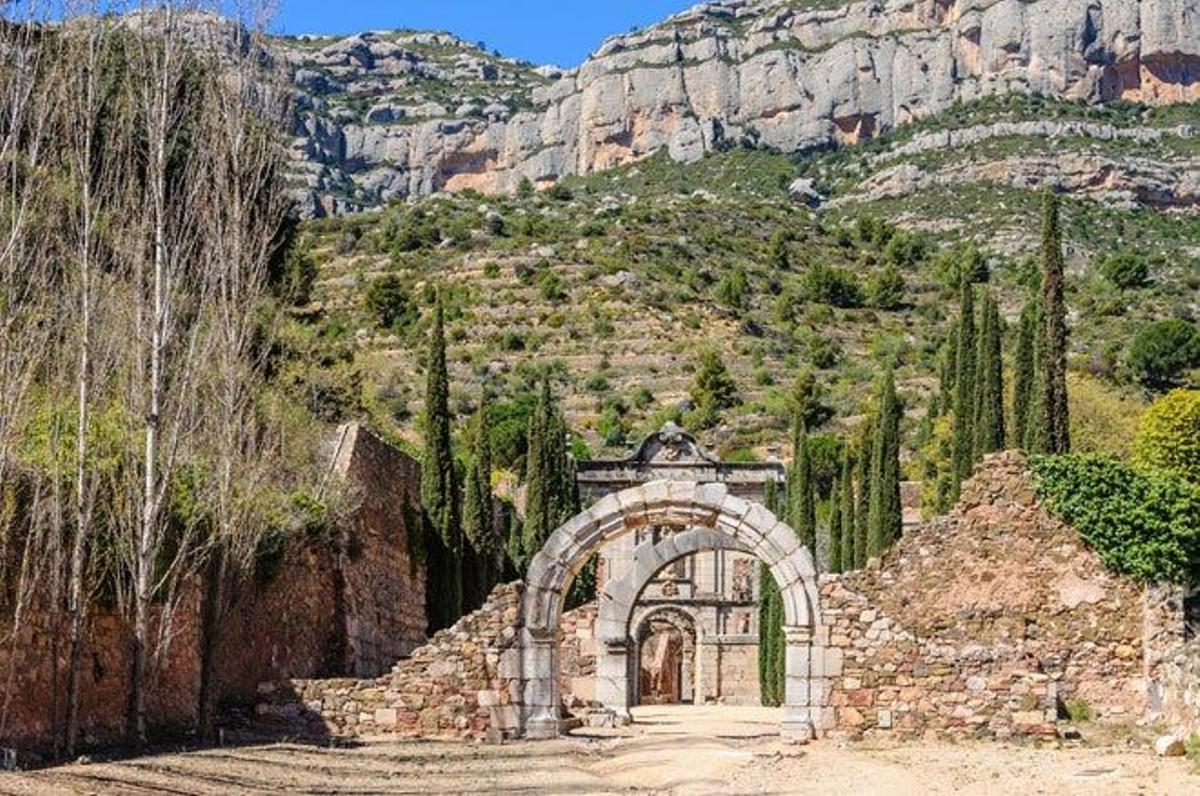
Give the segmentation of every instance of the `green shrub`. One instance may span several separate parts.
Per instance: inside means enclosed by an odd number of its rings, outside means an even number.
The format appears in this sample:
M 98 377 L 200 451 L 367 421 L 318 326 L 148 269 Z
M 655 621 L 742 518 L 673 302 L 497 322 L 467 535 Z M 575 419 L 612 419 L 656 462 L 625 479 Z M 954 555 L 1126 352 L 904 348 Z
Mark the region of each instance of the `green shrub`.
M 1142 328 L 1133 339 L 1128 352 L 1128 364 L 1142 382 L 1147 385 L 1160 387 L 1174 383 L 1184 371 L 1200 363 L 1200 334 L 1193 323 L 1173 318 L 1153 322 Z
M 1126 252 L 1120 252 L 1108 256 L 1100 263 L 1100 271 L 1106 280 L 1122 290 L 1136 288 L 1145 285 L 1149 277 L 1149 268 L 1145 259 L 1132 253 Z
M 1160 398 L 1143 414 L 1134 443 L 1135 461 L 1140 467 L 1159 471 L 1200 484 L 1200 390 L 1177 389 Z
M 1185 583 L 1200 572 L 1200 488 L 1165 474 L 1140 472 L 1114 459 L 1093 455 L 1035 456 L 1031 462 L 1037 477 L 1037 492 L 1052 513 L 1073 527 L 1099 555 L 1107 567 L 1118 573 L 1143 581 Z
M 810 268 L 804 275 L 802 282 L 804 297 L 810 300 L 845 308 L 861 307 L 863 299 L 862 290 L 857 279 L 849 272 L 843 269 L 819 263 Z
M 373 280 L 366 293 L 366 304 L 375 317 L 380 327 L 397 331 L 402 331 L 419 318 L 419 311 L 407 287 L 399 276 L 388 274 Z
M 1094 714 L 1088 702 L 1081 698 L 1074 698 L 1064 701 L 1064 707 L 1067 715 L 1070 720 L 1075 723 L 1086 723 L 1093 720 Z

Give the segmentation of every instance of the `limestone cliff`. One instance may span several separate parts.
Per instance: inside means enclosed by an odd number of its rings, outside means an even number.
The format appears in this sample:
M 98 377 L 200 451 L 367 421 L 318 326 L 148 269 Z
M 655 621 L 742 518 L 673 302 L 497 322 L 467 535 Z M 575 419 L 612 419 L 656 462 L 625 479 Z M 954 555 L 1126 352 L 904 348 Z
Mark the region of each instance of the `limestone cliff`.
M 728 0 L 700 5 L 643 31 L 609 38 L 581 67 L 564 73 L 499 58 L 445 35 L 368 33 L 338 41 L 288 40 L 279 43 L 302 95 L 296 154 L 313 214 L 348 205 L 373 204 L 390 198 L 472 188 L 487 192 L 511 191 L 523 177 L 545 185 L 566 174 L 588 173 L 634 160 L 664 148 L 682 162 L 746 138 L 787 152 L 856 141 L 962 102 L 997 93 L 1030 92 L 1095 102 L 1123 99 L 1156 104 L 1200 99 L 1200 6 L 1193 0 Z

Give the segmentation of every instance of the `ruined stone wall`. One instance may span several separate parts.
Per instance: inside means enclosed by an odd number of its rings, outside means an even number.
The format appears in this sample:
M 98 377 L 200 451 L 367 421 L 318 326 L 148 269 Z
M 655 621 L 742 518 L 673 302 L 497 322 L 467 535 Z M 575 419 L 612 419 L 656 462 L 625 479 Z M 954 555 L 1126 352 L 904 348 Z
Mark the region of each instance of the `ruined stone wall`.
M 258 715 L 268 723 L 311 734 L 364 735 L 390 732 L 417 737 L 482 739 L 491 731 L 516 730 L 519 680 L 515 678 L 517 663 L 516 637 L 521 583 L 497 586 L 483 606 L 439 633 L 382 677 L 367 679 L 290 680 L 262 685 Z
M 242 584 L 233 609 L 225 616 L 215 655 L 219 704 L 253 704 L 261 682 L 290 678 L 356 674 L 369 677 L 385 672 L 424 640 L 424 575 L 414 564 L 408 545 L 408 532 L 418 520 L 419 464 L 356 425 L 340 431 L 333 469 L 348 485 L 356 504 L 344 551 L 326 540 L 296 539 L 287 549 L 275 575 L 264 582 Z M 0 683 L 11 682 L 11 698 L 0 724 L 0 747 L 15 747 L 25 756 L 51 754 L 66 718 L 66 633 L 43 598 L 29 611 L 18 635 L 0 646 Z M 93 609 L 82 660 L 80 716 L 84 746 L 117 742 L 122 737 L 129 696 L 131 627 L 112 611 Z M 174 612 L 169 646 L 151 658 L 155 667 L 148 690 L 148 718 L 155 732 L 187 731 L 195 725 L 201 663 L 201 584 L 193 583 Z M 0 623 L 0 640 L 9 634 Z
M 564 704 L 570 709 L 592 703 L 595 699 L 596 647 L 595 627 L 598 611 L 595 601 L 563 614 L 559 637 L 560 681 Z
M 352 488 L 358 501 L 350 537 L 350 548 L 340 561 L 343 585 L 346 658 L 343 672 L 359 677 L 379 676 L 425 641 L 425 579 L 410 551 L 409 536 L 420 521 L 420 463 L 389 445 L 358 423 L 343 428 L 340 450 L 335 459 L 335 468 Z
M 69 654 L 64 616 L 58 618 L 43 603 L 27 614 L 15 637 L 7 637 L 12 625 L 0 627 L 7 642 L 0 647 L 0 676 L 9 687 L 9 699 L 0 712 L 0 747 L 16 748 L 20 754 L 17 761 L 35 761 L 54 752 L 55 735 L 61 736 L 66 716 L 66 666 Z M 81 661 L 80 686 L 80 738 L 83 745 L 116 743 L 122 737 L 129 704 L 129 684 L 132 661 L 132 628 L 129 622 L 108 610 L 90 615 Z M 199 677 L 199 636 L 197 623 L 192 620 L 198 607 L 198 590 L 192 589 L 181 598 L 165 641 L 151 650 L 146 709 L 150 724 L 168 731 L 188 728 L 195 724 Z M 151 638 L 160 639 L 161 609 L 153 614 Z
M 878 566 L 844 576 L 823 576 L 821 584 L 827 670 L 837 673 L 829 699 L 835 728 L 856 736 L 886 730 L 908 735 L 926 734 L 1007 736 L 1052 733 L 1059 710 L 1069 700 L 1082 700 L 1099 720 L 1122 721 L 1140 719 L 1148 708 L 1143 639 L 1146 634 L 1143 589 L 1107 571 L 1074 531 L 1052 518 L 1038 506 L 1024 457 L 1011 452 L 990 457 L 963 489 L 961 501 L 950 516 L 933 521 L 903 538 Z

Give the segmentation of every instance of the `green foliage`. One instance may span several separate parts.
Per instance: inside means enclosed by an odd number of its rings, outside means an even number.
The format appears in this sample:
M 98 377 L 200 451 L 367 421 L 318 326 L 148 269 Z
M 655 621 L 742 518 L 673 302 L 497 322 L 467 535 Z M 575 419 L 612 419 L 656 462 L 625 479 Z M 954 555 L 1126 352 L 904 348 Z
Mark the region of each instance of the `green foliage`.
M 976 362 L 977 344 L 974 304 L 974 288 L 971 283 L 963 281 L 960 291 L 959 323 L 956 338 L 957 343 L 952 454 L 953 499 L 957 499 L 959 485 L 970 476 L 975 462 L 974 452 L 975 438 L 973 425 L 977 396 L 976 384 L 977 368 Z
M 900 537 L 902 528 L 902 510 L 900 494 L 900 423 L 903 412 L 896 391 L 893 371 L 889 366 L 881 380 L 877 397 L 879 409 L 879 421 L 872 450 L 867 542 L 867 557 L 881 556 Z
M 1177 389 L 1156 400 L 1142 416 L 1134 445 L 1137 466 L 1157 471 L 1200 484 L 1200 389 Z
M 1098 553 L 1107 567 L 1118 573 L 1143 581 L 1185 583 L 1200 574 L 1200 487 L 1168 475 L 1138 471 L 1114 459 L 1088 454 L 1037 456 L 1032 459 L 1039 496 L 1053 513 L 1076 529 L 1084 540 Z
M 1149 281 L 1149 266 L 1145 258 L 1130 252 L 1118 252 L 1105 257 L 1100 264 L 1099 269 L 1104 278 L 1118 288 L 1124 290 L 1142 287 Z
M 417 305 L 403 280 L 397 275 L 389 274 L 374 279 L 368 288 L 365 298 L 367 306 L 375 317 L 380 327 L 402 332 L 409 327 L 417 320 L 419 313 Z
M 893 310 L 898 308 L 903 304 L 906 286 L 904 279 L 898 267 L 893 263 L 889 262 L 869 279 L 867 289 L 867 300 L 869 305 L 877 309 L 886 310 Z
M 1042 294 L 1043 322 L 1040 352 L 1042 399 L 1038 438 L 1040 451 L 1055 454 L 1064 454 L 1070 450 L 1070 430 L 1066 380 L 1068 336 L 1066 321 L 1064 262 L 1060 216 L 1060 199 L 1052 191 L 1043 193 L 1042 226 L 1042 253 L 1043 275 Z
M 483 604 L 491 590 L 500 580 L 503 574 L 503 549 L 493 521 L 491 478 L 492 467 L 489 398 L 486 389 L 482 392 L 471 430 L 472 436 L 471 453 L 466 470 L 463 512 L 464 558 L 462 571 L 464 608 L 474 610 Z
M 934 259 L 932 265 L 933 273 L 938 282 L 948 290 L 959 290 L 964 281 L 971 284 L 978 284 L 988 282 L 989 274 L 986 258 L 974 244 L 962 244 L 951 248 L 943 249 Z
M 1038 334 L 1039 316 L 1036 302 L 1030 301 L 1025 304 L 1020 316 L 1016 348 L 1014 354 L 1013 365 L 1012 442 L 1017 446 L 1027 446 L 1028 433 L 1031 426 L 1036 426 L 1037 420 L 1032 411 L 1036 405 L 1035 396 L 1038 390 L 1036 379 L 1037 368 L 1036 357 L 1036 342 Z
M 1100 379 L 1080 374 L 1071 374 L 1068 380 L 1073 449 L 1079 453 L 1109 454 L 1123 460 L 1131 460 L 1140 420 L 1146 407 L 1139 395 L 1120 391 L 1110 384 Z
M 517 568 L 523 569 L 544 544 L 555 529 L 573 515 L 578 509 L 574 463 L 568 451 L 568 431 L 565 419 L 552 394 L 549 377 L 543 378 L 537 405 L 530 420 L 525 464 L 526 512 Z
M 815 551 L 816 532 L 815 501 L 810 454 L 806 427 L 801 418 L 796 417 L 793 422 L 793 465 L 788 474 L 787 492 L 788 502 L 788 522 L 796 532 L 802 544 Z
M 785 648 L 786 642 L 783 631 L 784 611 L 779 587 L 767 566 L 762 564 L 759 574 L 759 629 L 758 662 L 760 693 L 760 701 L 765 706 L 778 706 L 783 702 L 785 683 Z M 772 481 L 765 484 L 764 505 L 777 516 L 782 514 L 782 498 L 777 484 Z
M 826 264 L 816 264 L 809 268 L 802 277 L 802 293 L 807 300 L 844 308 L 855 308 L 863 305 L 863 292 L 856 277 L 847 270 Z
M 1003 365 L 1001 340 L 1002 332 L 998 306 L 989 293 L 985 295 L 977 354 L 975 416 L 973 421 L 974 441 L 974 458 L 977 460 L 986 454 L 1002 450 L 1005 440 Z
M 519 199 L 528 199 L 536 192 L 533 184 L 527 176 L 523 176 L 519 182 L 517 187 L 516 194 Z
M 842 463 L 839 486 L 841 492 L 838 504 L 838 513 L 831 518 L 831 522 L 835 522 L 839 525 L 838 536 L 840 542 L 839 561 L 840 571 L 849 571 L 855 569 L 855 534 L 854 511 L 855 498 L 853 478 L 853 462 L 849 444 L 843 444 Z
M 737 386 L 720 356 L 714 350 L 706 350 L 700 354 L 700 360 L 690 395 L 695 408 L 691 420 L 693 425 L 699 428 L 709 428 L 719 421 L 721 411 L 735 406 L 740 403 Z
M 1064 701 L 1064 707 L 1068 717 L 1071 721 L 1077 724 L 1087 723 L 1092 721 L 1094 717 L 1093 711 L 1089 703 L 1085 700 L 1081 698 L 1071 698 Z
M 715 289 L 716 300 L 737 313 L 747 308 L 750 297 L 750 287 L 747 274 L 743 266 L 737 265 L 719 280 Z
M 451 424 L 442 299 L 439 292 L 435 300 L 433 322 L 429 338 L 421 486 L 421 503 L 430 533 L 425 536 L 424 546 L 416 545 L 418 560 L 424 559 L 427 575 L 427 617 L 432 631 L 448 627 L 462 615 L 463 599 L 461 571 L 462 553 L 462 531 L 459 515 L 458 479 L 451 444 Z
M 841 508 L 842 492 L 840 482 L 835 479 L 831 492 L 829 514 L 827 525 L 828 531 L 828 543 L 827 547 L 829 571 L 835 573 L 843 571 L 843 566 L 841 561 L 842 549 L 841 532 L 842 528 L 841 523 L 842 512 Z
M 1142 382 L 1148 386 L 1160 388 L 1174 384 L 1185 370 L 1200 365 L 1200 333 L 1194 324 L 1181 319 L 1172 318 L 1152 322 L 1138 331 L 1130 345 L 1127 357 L 1128 365 Z

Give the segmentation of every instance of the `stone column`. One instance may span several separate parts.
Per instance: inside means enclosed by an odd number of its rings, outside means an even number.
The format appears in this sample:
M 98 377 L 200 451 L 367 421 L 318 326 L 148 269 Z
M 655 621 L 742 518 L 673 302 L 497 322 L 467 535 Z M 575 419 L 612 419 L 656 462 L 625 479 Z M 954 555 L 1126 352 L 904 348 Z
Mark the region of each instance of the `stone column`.
M 632 697 L 629 676 L 629 660 L 630 650 L 634 645 L 626 638 L 607 638 L 598 640 L 596 671 L 596 700 L 613 713 L 618 723 L 627 725 L 631 720 L 630 706 Z
M 525 736 L 530 739 L 550 739 L 558 737 L 560 725 L 560 701 L 558 675 L 556 633 L 543 628 L 529 628 L 524 631 L 524 645 L 522 657 L 523 691 L 523 710 L 525 717 Z
M 786 742 L 805 743 L 814 738 L 813 707 L 823 704 L 823 689 L 817 679 L 813 677 L 813 658 L 812 631 L 806 627 L 784 626 L 786 645 L 786 675 L 781 736 Z

